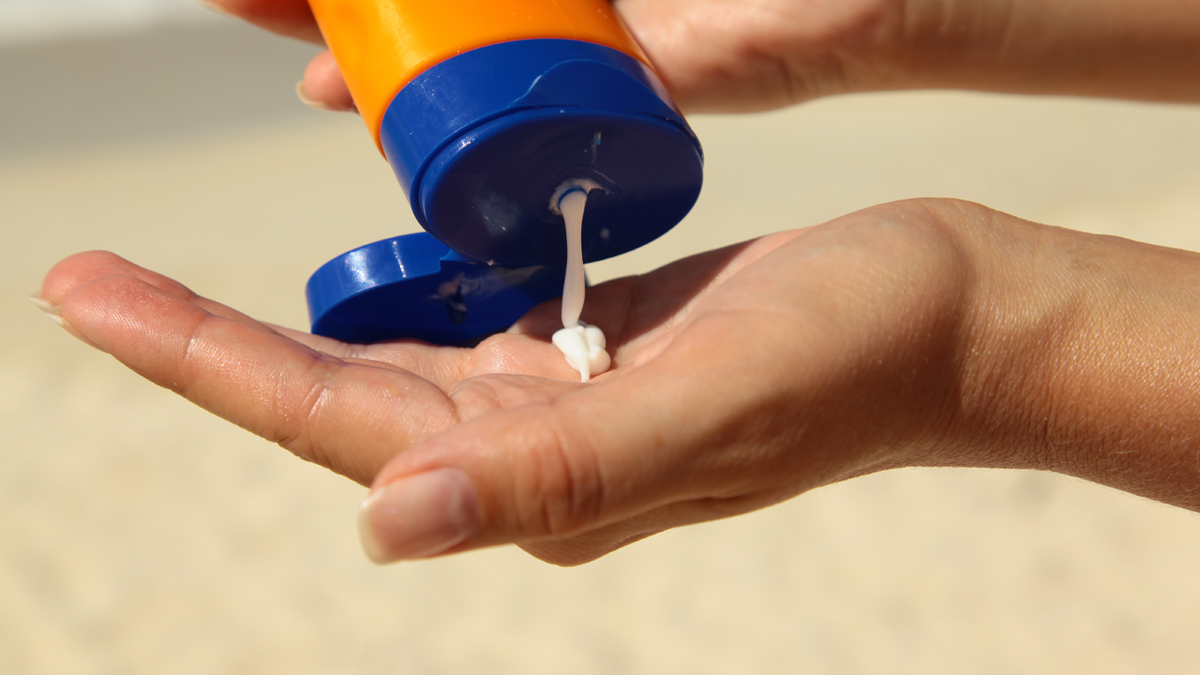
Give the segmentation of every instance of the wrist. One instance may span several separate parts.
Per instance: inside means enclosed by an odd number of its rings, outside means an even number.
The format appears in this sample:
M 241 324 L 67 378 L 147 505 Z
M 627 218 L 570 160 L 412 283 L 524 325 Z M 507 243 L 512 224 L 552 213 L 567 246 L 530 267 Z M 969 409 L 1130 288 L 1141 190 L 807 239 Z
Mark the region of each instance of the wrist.
M 1200 509 L 1200 497 L 1193 491 L 1200 482 L 1200 468 L 1195 460 L 1200 447 L 1200 412 L 1196 392 L 1200 392 L 1200 294 L 1200 255 L 1118 239 L 1038 225 L 994 212 L 988 228 L 976 228 L 978 281 L 973 301 L 968 364 L 963 373 L 963 429 L 972 429 L 966 444 L 975 450 L 969 461 L 977 466 L 1043 469 L 1076 476 L 1188 508 Z
M 1132 3 L 1121 0 L 1075 3 L 1058 0 L 919 0 L 880 14 L 867 49 L 862 50 L 859 66 L 850 70 L 848 89 L 858 91 L 909 89 L 962 89 L 1008 93 L 1097 96 L 1159 101 L 1200 101 L 1200 85 L 1195 64 L 1200 62 L 1200 5 L 1163 0 Z

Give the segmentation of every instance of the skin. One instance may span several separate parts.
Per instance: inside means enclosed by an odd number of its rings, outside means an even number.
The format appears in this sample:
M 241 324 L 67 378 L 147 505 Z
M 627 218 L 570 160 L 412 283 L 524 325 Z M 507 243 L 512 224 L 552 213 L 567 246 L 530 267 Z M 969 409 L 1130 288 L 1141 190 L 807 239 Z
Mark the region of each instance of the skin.
M 823 485 L 898 466 L 945 466 L 1042 469 L 1073 475 L 1193 510 L 1200 510 L 1200 361 L 1194 339 L 1200 329 L 1200 255 L 1029 223 L 974 204 L 928 199 L 884 205 L 805 230 L 786 232 L 679 261 L 648 274 L 591 288 L 582 320 L 605 327 L 614 368 L 583 385 L 548 340 L 560 322 L 557 301 L 536 308 L 511 331 L 470 350 L 405 342 L 358 347 L 262 324 L 109 253 L 94 252 L 68 258 L 48 273 L 40 293 L 49 313 L 73 334 L 208 410 L 373 489 L 363 517 L 367 553 L 380 562 L 513 543 L 555 564 L 580 564 L 666 528 L 749 512 Z M 1200 4 L 1183 0 L 1125 1 L 617 0 L 615 5 L 682 106 L 689 110 L 761 110 L 835 93 L 919 86 L 1187 101 L 1200 99 Z M 306 4 L 299 0 L 213 0 L 217 8 L 282 34 L 320 41 Z M 319 105 L 346 110 L 352 103 L 331 59 L 324 54 L 305 71 L 304 94 Z
M 307 459 L 375 488 L 446 468 L 462 473 L 471 487 L 468 537 L 443 550 L 418 550 L 420 556 L 514 542 L 550 563 L 579 564 L 666 528 L 747 512 L 846 478 L 904 465 L 1033 468 L 1067 473 L 1200 511 L 1200 417 L 1194 392 L 1200 390 L 1200 359 L 1192 348 L 1200 323 L 1200 255 L 1036 225 L 967 202 L 917 201 L 880 206 L 812 228 L 779 234 L 682 260 L 647 275 L 608 282 L 591 289 L 584 319 L 608 328 L 614 369 L 582 385 L 547 339 L 559 322 L 557 302 L 543 305 L 524 318 L 515 333 L 495 336 L 473 350 L 408 343 L 354 346 L 262 324 L 108 253 L 85 253 L 65 260 L 50 272 L 41 291 L 71 331 L 149 379 Z M 385 560 L 417 552 L 399 540 L 374 553 Z
M 614 6 L 649 57 L 678 104 L 687 112 L 747 112 L 783 107 L 825 95 L 897 89 L 950 88 L 1017 93 L 1088 95 L 1159 101 L 1200 101 L 1200 4 L 1185 0 L 803 0 L 614 0 Z M 306 0 L 204 0 L 205 4 L 282 35 L 323 43 Z M 325 52 L 310 63 L 301 82 L 307 99 L 326 109 L 351 110 L 354 104 L 331 56 Z

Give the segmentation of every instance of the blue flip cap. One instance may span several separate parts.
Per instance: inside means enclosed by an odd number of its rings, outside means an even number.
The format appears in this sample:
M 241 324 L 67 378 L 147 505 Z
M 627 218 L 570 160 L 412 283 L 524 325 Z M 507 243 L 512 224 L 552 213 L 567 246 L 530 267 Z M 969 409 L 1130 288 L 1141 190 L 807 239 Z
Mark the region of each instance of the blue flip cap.
M 584 261 L 602 260 L 639 247 L 664 234 L 687 214 L 701 189 L 703 158 L 699 142 L 652 71 L 637 59 L 612 48 L 577 40 L 535 39 L 500 43 L 467 51 L 433 66 L 402 88 L 383 116 L 380 135 L 384 152 L 409 198 L 418 221 L 433 236 L 469 258 L 510 266 L 565 265 L 566 245 L 562 217 L 550 211 L 550 196 L 565 180 L 588 179 L 601 187 L 589 193 L 582 233 Z
M 366 343 L 412 338 L 438 344 L 464 344 L 506 329 L 537 304 L 562 295 L 565 267 L 530 266 L 519 268 L 492 266 L 465 258 L 427 234 L 417 233 L 380 241 L 352 250 L 326 263 L 311 276 L 305 288 L 313 333 L 347 342 Z

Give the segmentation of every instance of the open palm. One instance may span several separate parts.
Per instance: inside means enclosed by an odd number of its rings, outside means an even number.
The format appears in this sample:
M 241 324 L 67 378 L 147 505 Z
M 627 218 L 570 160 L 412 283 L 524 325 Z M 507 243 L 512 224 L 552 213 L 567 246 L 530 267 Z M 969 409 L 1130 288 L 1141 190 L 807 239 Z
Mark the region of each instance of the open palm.
M 557 301 L 539 306 L 507 333 L 491 337 L 474 349 L 435 346 L 413 341 L 357 346 L 263 324 L 109 253 L 84 253 L 63 261 L 47 276 L 42 293 L 73 332 L 158 384 L 310 461 L 377 488 L 443 468 L 458 471 L 454 509 L 467 509 L 470 533 L 447 545 L 401 548 L 377 557 L 391 558 L 513 542 L 555 562 L 580 562 L 667 527 L 745 512 L 823 484 L 896 464 L 907 448 L 948 425 L 941 402 L 953 394 L 964 279 L 950 230 L 927 204 L 885 206 L 803 231 L 789 232 L 688 258 L 645 275 L 611 281 L 590 290 L 583 318 L 607 331 L 614 368 L 585 385 L 548 340 L 558 321 Z

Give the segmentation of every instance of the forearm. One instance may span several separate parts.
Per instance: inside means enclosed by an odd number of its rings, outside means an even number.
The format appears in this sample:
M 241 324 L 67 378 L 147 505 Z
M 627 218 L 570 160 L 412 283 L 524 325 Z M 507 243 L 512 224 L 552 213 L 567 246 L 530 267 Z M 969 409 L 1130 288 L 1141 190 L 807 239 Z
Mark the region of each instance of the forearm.
M 1189 0 L 931 0 L 903 4 L 904 12 L 881 22 L 884 49 L 863 64 L 865 88 L 958 88 L 1017 93 L 1100 96 L 1157 101 L 1200 101 L 1200 3 Z
M 998 215 L 993 227 L 978 230 L 978 279 L 962 393 L 964 421 L 973 445 L 994 463 L 1058 471 L 1194 510 L 1200 510 L 1200 254 L 1035 225 Z

